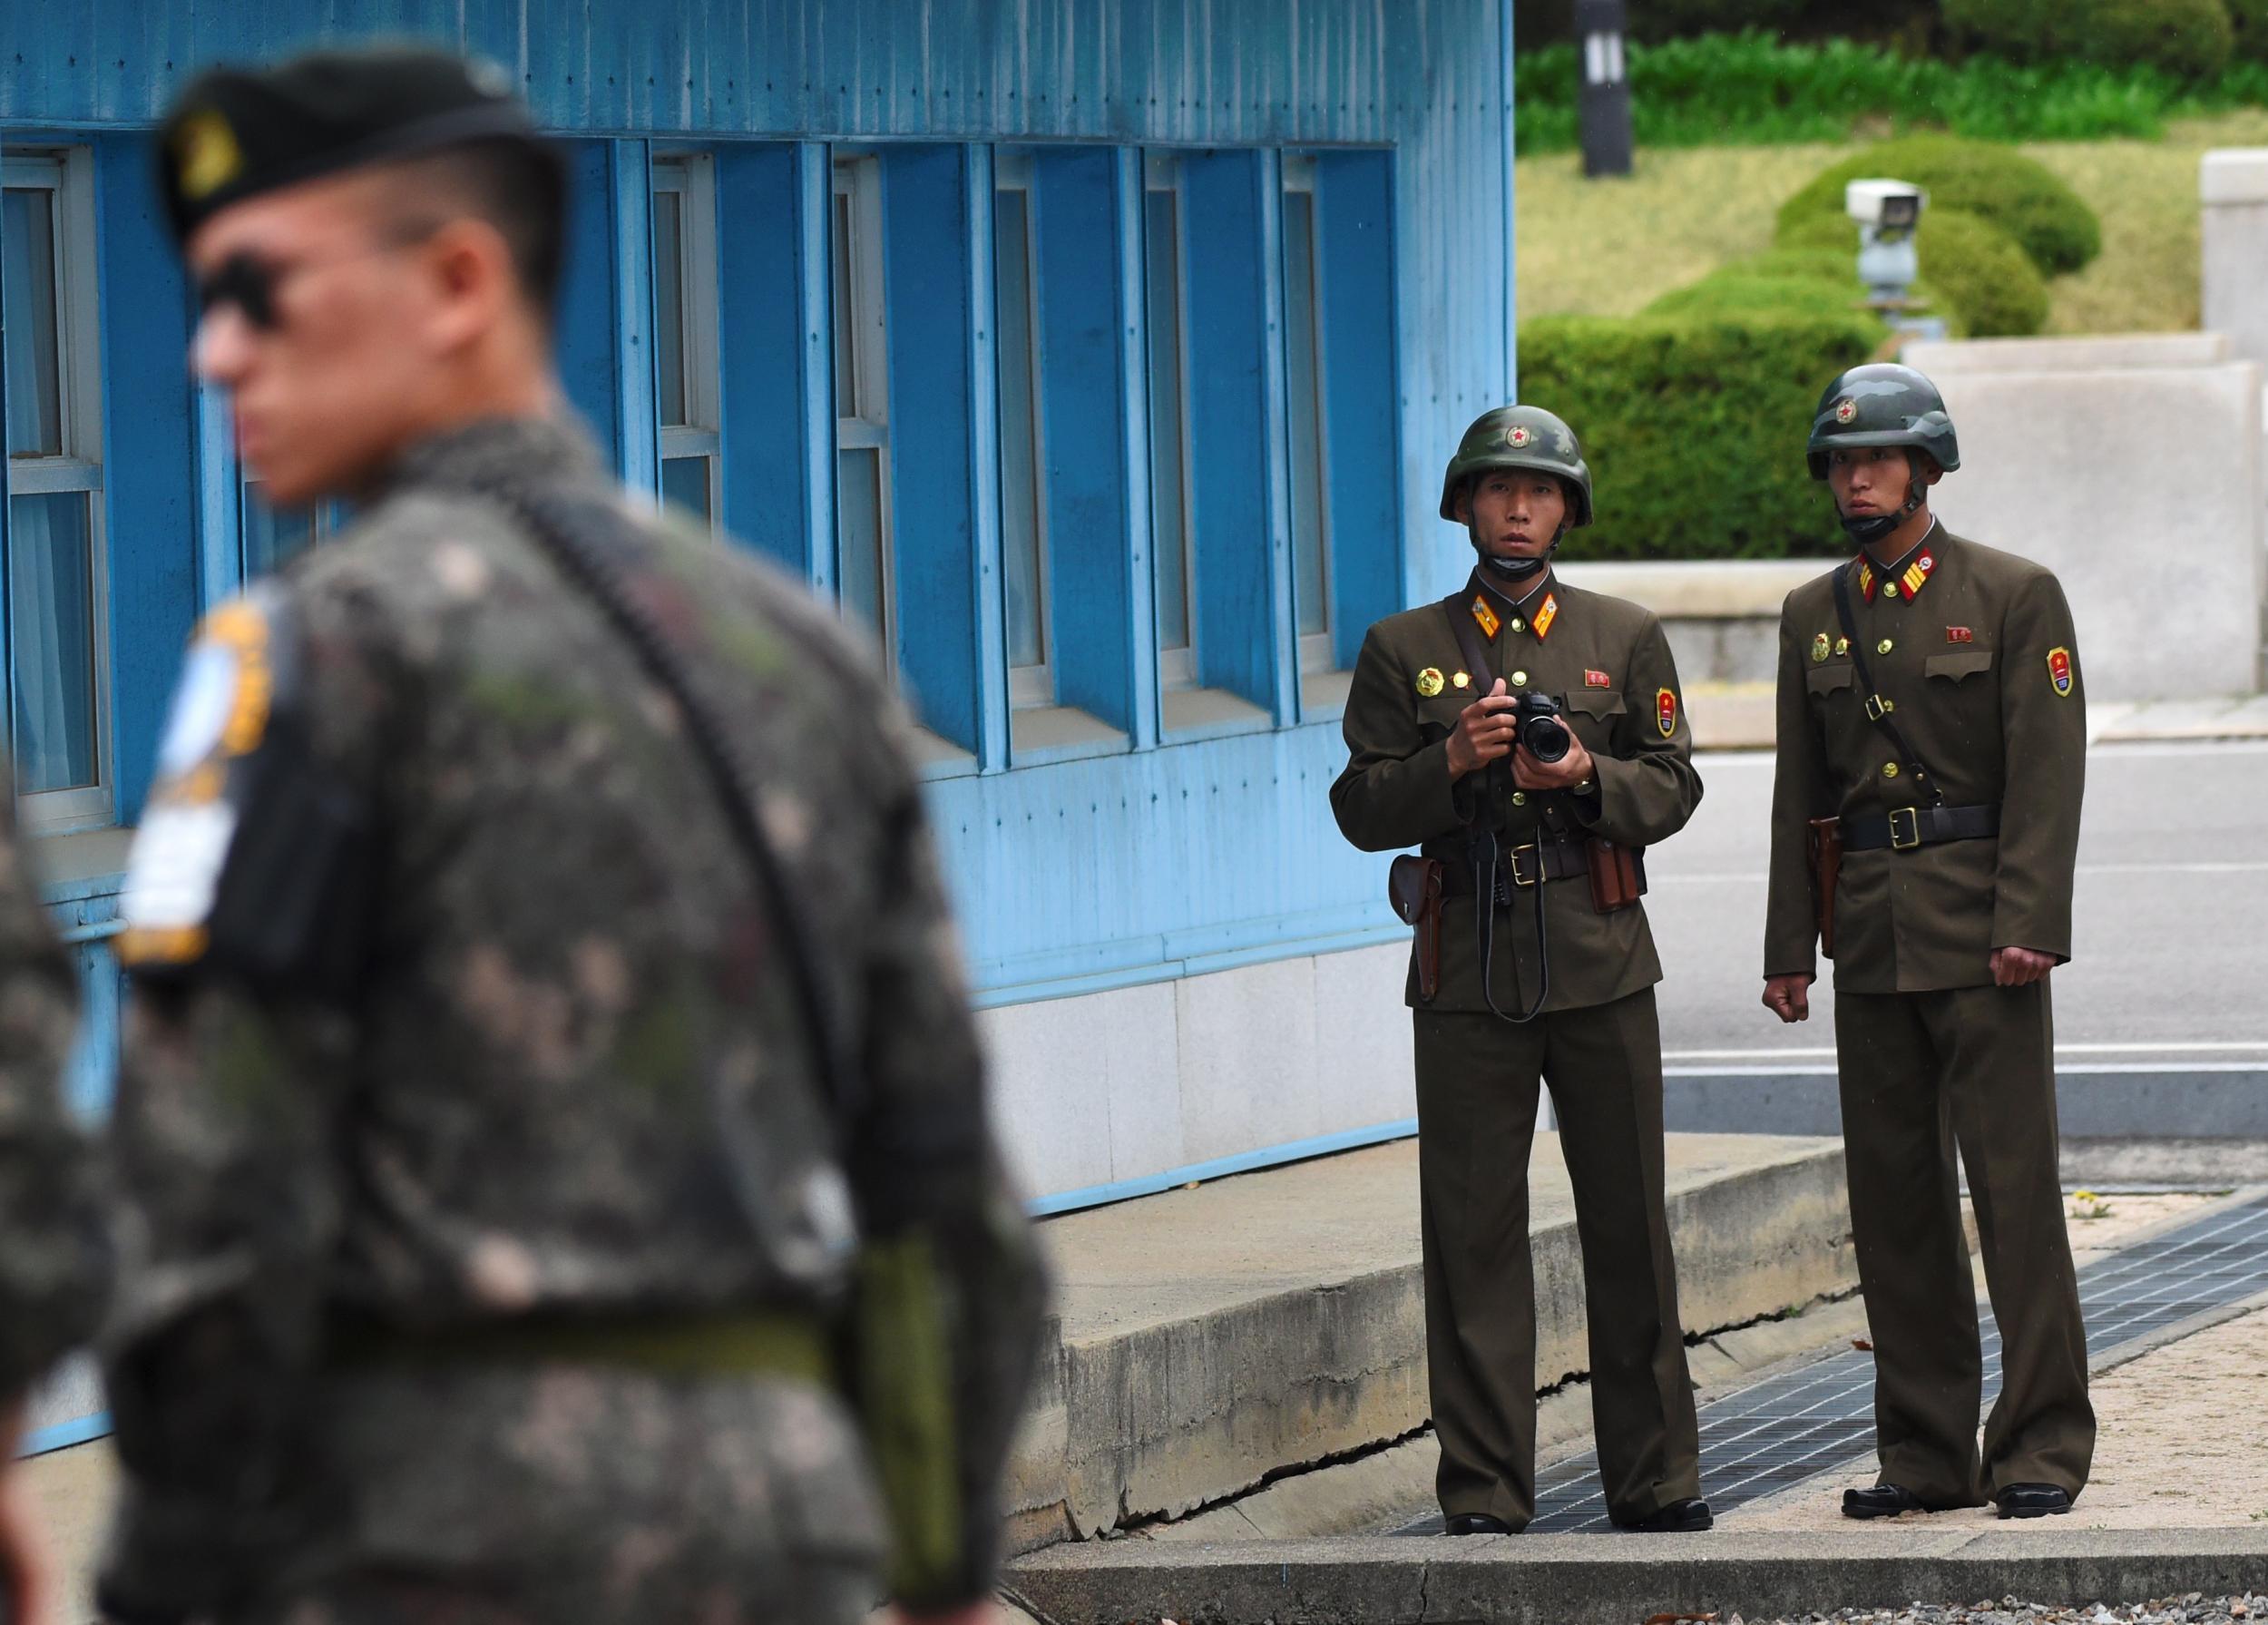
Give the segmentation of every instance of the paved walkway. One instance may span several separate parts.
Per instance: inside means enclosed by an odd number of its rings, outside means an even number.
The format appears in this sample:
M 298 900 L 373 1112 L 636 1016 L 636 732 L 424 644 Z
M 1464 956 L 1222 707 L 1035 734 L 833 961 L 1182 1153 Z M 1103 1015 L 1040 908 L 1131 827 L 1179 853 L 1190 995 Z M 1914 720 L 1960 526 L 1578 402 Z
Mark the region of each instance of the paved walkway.
M 2268 738 L 2268 695 L 2216 697 L 2131 704 L 2089 702 L 2090 741 L 2196 740 Z M 1771 749 L 1774 731 L 1774 684 L 1766 682 L 1724 682 L 1694 684 L 1686 697 L 1697 747 L 1706 749 Z

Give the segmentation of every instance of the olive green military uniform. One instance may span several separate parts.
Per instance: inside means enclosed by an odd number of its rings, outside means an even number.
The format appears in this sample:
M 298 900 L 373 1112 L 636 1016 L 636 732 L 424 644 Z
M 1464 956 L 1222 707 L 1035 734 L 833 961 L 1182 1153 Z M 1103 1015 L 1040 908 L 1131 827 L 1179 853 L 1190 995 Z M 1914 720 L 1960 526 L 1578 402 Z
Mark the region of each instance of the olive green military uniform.
M 1671 652 L 1657 619 L 1641 607 L 1543 578 L 1517 603 L 1503 597 L 1477 573 L 1460 596 L 1388 617 L 1367 634 L 1343 720 L 1352 760 L 1331 791 L 1342 832 L 1366 851 L 1417 846 L 1446 865 L 1449 886 L 1438 993 L 1427 1002 L 1412 970 L 1431 1390 L 1442 1454 L 1436 1488 L 1445 1512 L 1493 1515 L 1518 1530 L 1534 1515 L 1535 1330 L 1526 1178 L 1540 1085 L 1550 1087 L 1574 1192 L 1584 1264 L 1595 1420 L 1607 1503 L 1616 1520 L 1631 1522 L 1698 1493 L 1696 1434 L 1664 1202 L 1662 1069 L 1653 986 L 1662 974 L 1642 906 L 1598 913 L 1579 856 L 1589 835 L 1642 847 L 1677 832 L 1702 794 Z M 1567 720 L 1597 762 L 1589 790 L 1516 792 L 1507 763 L 1451 780 L 1445 744 L 1460 715 L 1501 676 L 1510 689 L 1561 697 Z M 1476 931 L 1467 820 L 1492 820 L 1528 880 L 1540 862 L 1560 876 L 1519 886 L 1496 924 L 1492 987 L 1497 1008 L 1516 1014 L 1534 1001 L 1544 968 L 1535 951 L 1534 907 L 1548 911 L 1549 986 L 1537 1020 L 1515 1025 L 1489 1012 Z M 1473 617 L 1496 622 L 1486 671 L 1466 669 L 1453 616 Z
M 1817 942 L 1806 820 L 1836 814 L 1849 831 L 1889 822 L 1897 845 L 1846 853 L 1834 898 L 1836 1038 L 1854 1236 L 1876 1358 L 1881 1476 L 1934 1506 L 1977 1505 L 2013 1483 L 2052 1485 L 2076 1496 L 2087 1474 L 2094 1438 L 2084 1336 L 2060 1196 L 2048 984 L 1995 987 L 1989 956 L 2008 945 L 2069 957 L 2072 885 L 2084 768 L 2085 714 L 2072 620 L 2058 581 L 2040 565 L 1950 535 L 1937 527 L 1892 576 L 1862 556 L 1841 569 L 1874 688 L 1927 776 L 1922 781 L 1863 709 L 1868 693 L 1837 618 L 1830 573 L 1790 594 L 1781 622 L 1765 974 L 1813 973 Z M 1978 1450 L 1982 1358 L 1952 1150 L 1956 1141 L 1970 1179 L 1994 1314 L 2003 1338 L 2003 1385 Z M 1931 778 L 1949 808 L 1997 808 L 1998 837 L 1928 840 Z

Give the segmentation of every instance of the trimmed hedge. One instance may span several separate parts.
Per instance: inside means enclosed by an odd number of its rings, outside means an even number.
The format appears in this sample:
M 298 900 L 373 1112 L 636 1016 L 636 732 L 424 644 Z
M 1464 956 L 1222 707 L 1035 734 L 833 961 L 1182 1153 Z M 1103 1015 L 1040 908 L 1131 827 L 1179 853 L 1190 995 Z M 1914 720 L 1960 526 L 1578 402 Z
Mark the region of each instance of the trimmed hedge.
M 2051 302 L 2046 282 L 2014 240 L 1985 218 L 1960 209 L 1933 208 L 1924 214 L 1916 238 L 1922 284 L 1936 310 L 1947 317 L 1959 337 L 2022 337 L 2038 333 L 2045 326 Z
M 1648 316 L 1708 316 L 1746 313 L 1767 315 L 1781 313 L 1840 318 L 1862 310 L 1864 289 L 1857 281 L 1853 256 L 1826 249 L 1781 249 L 1721 264 L 1698 282 L 1657 298 L 1642 314 Z
M 1883 328 L 1866 312 L 1820 315 L 1722 312 L 1626 318 L 1544 318 L 1522 325 L 1520 338 L 1520 397 L 1561 414 L 1580 436 L 1598 485 L 1598 522 L 1570 540 L 1572 557 L 1621 559 L 1836 556 L 1846 550 L 1828 502 L 1808 475 L 1803 447 L 1818 396 L 1835 373 L 1870 358 L 1882 340 Z
M 1878 176 L 1910 181 L 1928 191 L 1931 210 L 1949 208 L 1978 213 L 2011 235 L 2042 272 L 2051 275 L 2077 269 L 2092 260 L 2101 250 L 2100 226 L 2095 215 L 2059 179 L 2038 162 L 2002 146 L 1939 135 L 1915 135 L 1878 143 L 1827 169 L 1783 205 L 1778 219 L 1781 243 L 1813 243 L 1814 238 L 1800 233 L 1806 218 L 1824 215 L 1842 221 L 1845 185 L 1852 180 Z
M 2228 68 L 2236 37 L 2228 0 L 1943 0 L 1943 18 L 1955 36 L 1973 45 L 2037 62 L 2063 55 L 2116 67 L 2149 66 L 2185 80 L 2212 79 Z
M 2268 0 L 2230 0 L 2229 7 L 2234 54 L 2240 59 L 2255 63 L 2268 63 Z

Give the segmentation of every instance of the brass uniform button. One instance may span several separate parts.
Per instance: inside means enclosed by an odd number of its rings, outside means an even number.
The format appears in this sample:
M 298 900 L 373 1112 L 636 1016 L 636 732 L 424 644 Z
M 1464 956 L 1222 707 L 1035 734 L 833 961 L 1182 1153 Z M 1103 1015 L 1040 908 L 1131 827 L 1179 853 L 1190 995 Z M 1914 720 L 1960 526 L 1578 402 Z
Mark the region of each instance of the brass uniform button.
M 1878 644 L 1877 649 L 1878 654 L 1886 656 L 1892 651 L 1894 646 L 1892 639 L 1883 638 Z
M 1509 622 L 1510 630 L 1515 632 L 1525 631 L 1525 624 L 1521 617 L 1514 616 Z
M 1511 798 L 1512 804 L 1516 807 L 1524 807 L 1528 801 L 1525 792 L 1516 791 Z
M 1900 769 L 1898 764 L 1893 761 L 1885 763 L 1882 770 L 1884 778 L 1895 778 L 1900 775 Z
M 1525 685 L 1529 680 L 1529 674 L 1524 671 L 1515 671 L 1510 675 L 1510 682 L 1515 685 Z
M 1895 582 L 1885 583 L 1882 589 L 1884 594 L 1887 598 L 1895 599 L 1900 595 L 1900 587 Z
M 1458 690 L 1465 690 L 1470 686 L 1471 680 L 1469 674 L 1461 671 L 1454 673 L 1451 680 L 1452 685 Z

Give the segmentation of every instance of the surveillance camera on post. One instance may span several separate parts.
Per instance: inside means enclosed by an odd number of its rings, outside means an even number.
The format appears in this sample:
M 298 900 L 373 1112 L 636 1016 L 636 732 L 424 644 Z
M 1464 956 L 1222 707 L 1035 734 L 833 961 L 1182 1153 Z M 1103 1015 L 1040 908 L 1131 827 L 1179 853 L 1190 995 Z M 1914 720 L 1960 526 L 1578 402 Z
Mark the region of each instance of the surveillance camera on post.
M 1864 179 L 1849 181 L 1845 192 L 1846 214 L 1860 226 L 1859 278 L 1868 288 L 1868 303 L 1901 330 L 1921 337 L 1944 337 L 1941 318 L 1911 318 L 1904 314 L 1915 305 L 1910 290 L 1920 274 L 1915 232 L 1929 199 L 1925 190 L 1894 179 Z

